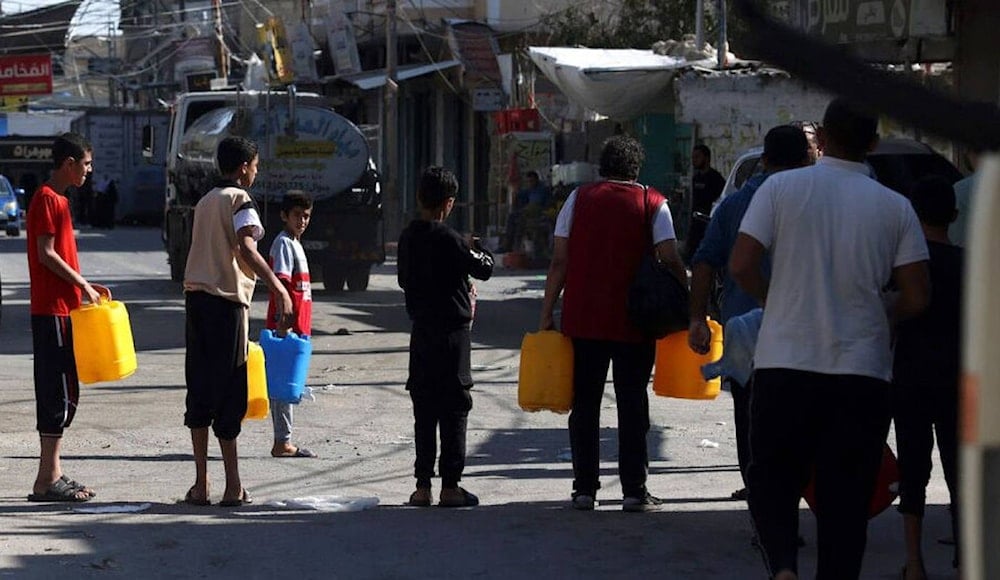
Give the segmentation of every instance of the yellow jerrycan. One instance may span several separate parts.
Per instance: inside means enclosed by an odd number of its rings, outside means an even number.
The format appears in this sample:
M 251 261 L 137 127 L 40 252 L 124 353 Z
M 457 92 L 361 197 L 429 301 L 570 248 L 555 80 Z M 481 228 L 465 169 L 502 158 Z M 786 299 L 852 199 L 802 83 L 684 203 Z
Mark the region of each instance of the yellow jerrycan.
M 706 381 L 702 375 L 701 366 L 719 360 L 723 353 L 722 326 L 709 318 L 708 323 L 711 333 L 710 351 L 704 355 L 700 355 L 691 350 L 688 344 L 688 331 L 682 331 L 670 334 L 656 342 L 655 368 L 653 382 L 653 392 L 660 396 L 688 399 L 713 399 L 718 396 L 721 386 L 721 377 Z
M 547 410 L 559 413 L 568 413 L 572 407 L 573 393 L 573 349 L 571 340 L 556 330 L 525 334 L 521 347 L 518 389 L 518 404 L 522 410 L 531 412 Z
M 262 348 L 257 342 L 248 342 L 248 354 L 246 367 L 247 371 L 247 390 L 248 396 L 247 409 L 244 419 L 265 419 L 269 411 L 269 404 L 264 353 Z
M 123 303 L 113 300 L 110 295 L 101 297 L 96 304 L 90 303 L 84 304 L 70 312 L 73 338 L 73 347 L 79 381 L 86 384 L 120 380 L 133 374 L 138 366 L 131 327 L 127 310 Z

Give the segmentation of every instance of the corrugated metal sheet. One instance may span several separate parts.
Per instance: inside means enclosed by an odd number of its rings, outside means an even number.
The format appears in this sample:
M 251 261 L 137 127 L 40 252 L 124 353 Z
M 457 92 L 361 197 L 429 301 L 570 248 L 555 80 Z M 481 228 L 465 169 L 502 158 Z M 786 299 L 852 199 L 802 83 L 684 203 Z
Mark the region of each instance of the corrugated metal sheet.
M 448 25 L 448 35 L 449 45 L 455 58 L 461 61 L 464 71 L 464 79 L 467 87 L 500 87 L 502 78 L 497 57 L 499 51 L 492 28 L 485 24 L 468 21 L 450 21 Z

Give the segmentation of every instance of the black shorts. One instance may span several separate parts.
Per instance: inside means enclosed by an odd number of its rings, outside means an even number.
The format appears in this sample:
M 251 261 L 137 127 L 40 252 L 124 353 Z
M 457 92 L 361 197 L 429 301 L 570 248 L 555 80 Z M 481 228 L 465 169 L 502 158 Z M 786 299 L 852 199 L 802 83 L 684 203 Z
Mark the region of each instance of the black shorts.
M 31 315 L 31 322 L 34 358 L 33 369 L 36 409 L 37 429 L 42 436 L 61 437 L 65 428 L 69 427 L 75 415 L 79 398 L 79 385 L 73 348 L 71 319 L 67 316 L 45 315 Z
M 243 339 L 246 307 L 239 303 L 203 292 L 187 292 L 186 297 L 186 346 L 185 371 L 187 390 L 184 424 L 190 428 L 205 428 L 211 426 L 218 439 L 233 440 L 240 434 L 241 424 L 247 409 L 247 377 L 245 345 Z

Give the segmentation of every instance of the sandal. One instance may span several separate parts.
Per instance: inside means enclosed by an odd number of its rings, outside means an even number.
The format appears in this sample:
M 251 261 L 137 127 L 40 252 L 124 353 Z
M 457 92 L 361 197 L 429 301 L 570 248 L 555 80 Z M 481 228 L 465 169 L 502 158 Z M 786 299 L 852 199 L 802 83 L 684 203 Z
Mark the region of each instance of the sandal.
M 240 497 L 235 499 L 221 501 L 217 504 L 221 507 L 239 507 L 243 505 L 253 503 L 253 500 L 248 491 L 244 488 L 241 493 Z
M 80 489 L 70 485 L 62 479 L 57 479 L 42 493 L 32 493 L 27 496 L 28 501 L 33 502 L 57 502 L 80 503 L 89 501 L 92 497 Z M 79 494 L 83 494 L 82 498 Z
M 74 481 L 64 474 L 59 478 L 63 481 L 68 485 L 80 491 L 85 492 L 88 496 L 92 498 L 97 495 L 95 491 L 89 488 L 84 484 Z
M 199 498 L 195 498 L 193 494 L 194 489 L 193 485 L 187 492 L 182 502 L 182 503 L 193 506 L 202 507 L 211 505 L 211 501 L 207 497 L 203 499 Z
M 272 450 L 271 457 L 282 458 L 314 458 L 318 457 L 316 453 L 304 447 L 296 447 L 295 451 L 290 453 L 283 453 L 275 454 Z
M 415 507 L 428 507 L 432 504 L 431 493 L 431 488 L 417 488 L 410 496 L 407 505 Z
M 479 505 L 479 501 L 478 497 L 461 487 L 450 489 L 442 489 L 438 505 L 442 507 L 473 507 Z M 449 495 L 456 492 L 458 493 L 457 497 Z

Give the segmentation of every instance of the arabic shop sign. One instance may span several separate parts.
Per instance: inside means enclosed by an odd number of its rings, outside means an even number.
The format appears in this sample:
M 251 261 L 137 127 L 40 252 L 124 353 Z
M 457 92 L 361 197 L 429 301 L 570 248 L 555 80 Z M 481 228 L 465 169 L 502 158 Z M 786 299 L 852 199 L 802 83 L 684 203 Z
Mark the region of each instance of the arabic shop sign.
M 47 94 L 52 94 L 52 66 L 50 53 L 42 55 L 20 55 L 0 56 L 0 97 Z
M 19 142 L 11 143 L 0 142 L 0 161 L 9 162 L 51 162 L 52 158 L 52 152 L 51 139 L 47 139 L 39 142 Z
M 913 37 L 942 36 L 948 34 L 948 27 L 945 0 L 932 1 L 894 0 L 769 0 L 770 11 L 777 18 L 809 34 L 820 36 L 831 42 L 843 44 L 902 39 Z

